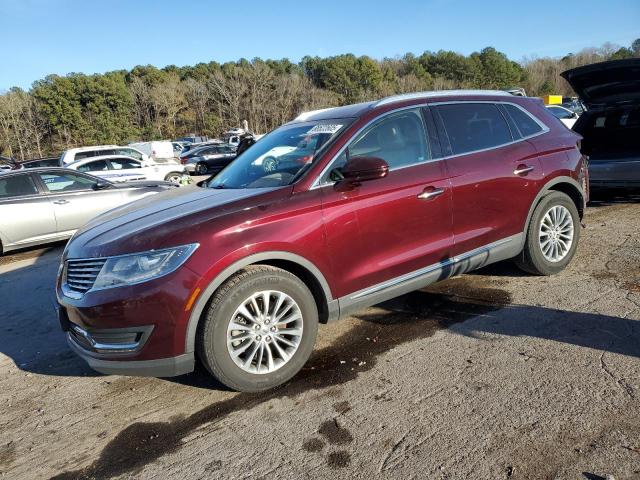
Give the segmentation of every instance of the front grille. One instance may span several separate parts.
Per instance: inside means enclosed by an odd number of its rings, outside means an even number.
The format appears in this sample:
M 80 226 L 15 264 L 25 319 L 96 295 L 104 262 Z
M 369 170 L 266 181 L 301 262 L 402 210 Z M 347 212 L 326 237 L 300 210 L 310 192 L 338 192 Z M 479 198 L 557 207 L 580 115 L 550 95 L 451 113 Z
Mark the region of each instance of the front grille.
M 106 259 L 95 259 L 91 260 L 67 260 L 65 282 L 69 290 L 80 293 L 85 293 L 93 287 L 98 274 L 106 262 Z

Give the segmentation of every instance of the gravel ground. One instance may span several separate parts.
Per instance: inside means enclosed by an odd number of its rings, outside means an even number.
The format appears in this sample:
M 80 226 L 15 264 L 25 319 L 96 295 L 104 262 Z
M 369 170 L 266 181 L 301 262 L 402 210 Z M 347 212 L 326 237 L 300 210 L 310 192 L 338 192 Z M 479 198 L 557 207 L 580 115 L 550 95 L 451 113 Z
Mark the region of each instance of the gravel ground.
M 508 263 L 491 266 L 361 312 L 350 318 L 321 328 L 316 351 L 308 366 L 288 385 L 259 395 L 228 392 L 201 371 L 175 380 L 96 375 L 68 350 L 54 314 L 53 281 L 63 246 L 23 252 L 0 259 L 0 476 L 13 479 L 56 478 L 154 478 L 177 479 L 222 478 L 300 478 L 559 479 L 640 478 L 640 197 L 600 203 L 588 208 L 577 257 L 564 273 L 546 278 L 524 275 Z

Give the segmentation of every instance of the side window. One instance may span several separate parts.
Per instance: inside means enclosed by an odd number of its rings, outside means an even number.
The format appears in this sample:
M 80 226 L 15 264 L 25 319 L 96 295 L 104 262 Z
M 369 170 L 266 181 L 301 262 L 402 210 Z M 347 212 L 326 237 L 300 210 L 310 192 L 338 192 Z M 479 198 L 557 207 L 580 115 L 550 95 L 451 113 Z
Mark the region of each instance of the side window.
M 513 141 L 508 125 L 496 105 L 489 103 L 456 103 L 458 104 L 440 105 L 435 107 L 443 122 L 454 155 L 467 153 L 499 146 Z
M 96 181 L 83 176 L 70 173 L 41 173 L 39 175 L 49 192 L 55 193 L 72 191 L 91 190 Z
M 102 160 L 95 160 L 97 161 L 89 162 L 78 167 L 77 170 L 81 172 L 102 171 L 108 170 L 108 166 L 106 161 Z
M 128 148 L 115 149 L 114 154 L 127 156 L 138 160 L 142 160 L 142 154 L 136 150 Z
M 77 152 L 74 156 L 74 161 L 80 160 L 94 156 L 94 152 L 90 151 L 86 151 L 82 152 Z
M 17 175 L 0 179 L 0 199 L 24 196 L 37 194 L 38 192 L 36 187 L 30 175 Z
M 556 107 L 547 107 L 556 118 L 563 119 L 568 119 L 572 117 L 572 113 L 562 108 Z
M 133 159 L 123 158 L 115 158 L 110 160 L 112 168 L 110 169 L 115 170 L 130 169 L 141 168 L 141 164 Z
M 389 115 L 379 120 L 356 138 L 335 161 L 331 171 L 338 170 L 345 165 L 350 158 L 368 156 L 381 158 L 387 162 L 390 169 L 395 169 L 425 162 L 432 157 L 426 141 L 425 131 L 420 110 L 415 109 Z M 336 181 L 340 175 L 331 175 L 323 181 Z
M 526 137 L 537 134 L 542 131 L 542 127 L 527 114 L 517 107 L 510 104 L 504 104 L 503 106 L 517 127 L 522 137 Z

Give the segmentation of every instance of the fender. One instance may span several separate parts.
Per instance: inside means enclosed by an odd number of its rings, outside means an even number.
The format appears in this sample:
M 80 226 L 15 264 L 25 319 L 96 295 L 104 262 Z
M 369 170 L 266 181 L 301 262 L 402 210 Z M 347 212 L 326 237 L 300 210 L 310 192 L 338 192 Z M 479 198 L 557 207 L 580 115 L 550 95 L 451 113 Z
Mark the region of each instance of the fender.
M 545 184 L 540 190 L 531 205 L 523 229 L 525 239 L 526 237 L 527 230 L 532 216 L 535 209 L 542 198 L 551 191 L 553 186 L 563 183 L 571 184 L 581 196 L 583 205 L 584 205 L 584 193 L 580 184 L 573 178 L 566 176 L 557 176 Z
M 321 271 L 311 262 L 305 258 L 289 252 L 283 251 L 266 251 L 247 256 L 233 263 L 226 268 L 213 279 L 199 297 L 191 311 L 188 322 L 185 343 L 185 353 L 193 353 L 195 350 L 195 338 L 199 321 L 202 314 L 209 300 L 215 291 L 229 278 L 236 272 L 249 265 L 263 261 L 284 260 L 295 263 L 309 271 L 316 279 L 320 285 L 327 300 L 327 306 L 329 314 L 329 320 L 336 319 L 339 314 L 338 301 L 333 299 L 329 285 Z

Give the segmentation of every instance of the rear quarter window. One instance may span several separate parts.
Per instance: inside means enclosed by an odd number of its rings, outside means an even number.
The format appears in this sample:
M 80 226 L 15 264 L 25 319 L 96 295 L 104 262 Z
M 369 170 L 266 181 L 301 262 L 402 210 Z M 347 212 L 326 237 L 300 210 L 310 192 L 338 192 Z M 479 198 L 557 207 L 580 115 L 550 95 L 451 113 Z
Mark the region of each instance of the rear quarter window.
M 522 137 L 528 137 L 539 133 L 542 131 L 542 127 L 524 111 L 514 105 L 508 104 L 504 104 L 503 106 L 513 121 Z
M 435 108 L 442 121 L 454 155 L 462 154 L 497 147 L 512 142 L 513 140 L 508 124 L 496 105 L 489 103 L 470 103 L 439 105 Z

